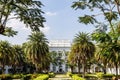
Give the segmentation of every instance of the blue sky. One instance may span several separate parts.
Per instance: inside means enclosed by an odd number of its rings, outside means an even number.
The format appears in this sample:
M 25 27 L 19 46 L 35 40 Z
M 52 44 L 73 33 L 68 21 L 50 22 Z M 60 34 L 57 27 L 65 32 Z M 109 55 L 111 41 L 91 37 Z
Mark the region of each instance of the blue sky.
M 67 39 L 72 40 L 74 37 L 76 33 L 81 32 L 88 32 L 88 33 L 93 31 L 93 29 L 94 29 L 92 25 L 85 25 L 78 22 L 78 16 L 83 15 L 88 12 L 77 10 L 77 11 L 71 8 L 72 2 L 75 0 L 39 0 L 45 5 L 42 8 L 42 10 L 46 13 L 42 15 L 46 18 L 46 22 L 43 24 L 45 24 L 45 28 L 41 30 L 45 33 L 47 39 L 49 40 L 60 39 Z M 30 35 L 30 30 L 27 28 L 25 28 L 24 23 L 23 25 L 20 21 L 14 20 L 11 21 L 7 24 L 12 27 L 16 30 L 19 30 L 18 35 L 17 35 L 13 37 L 5 37 L 1 35 L 0 34 L 0 39 L 3 40 L 8 40 L 10 43 L 15 44 L 21 44 L 27 40 L 29 33 Z

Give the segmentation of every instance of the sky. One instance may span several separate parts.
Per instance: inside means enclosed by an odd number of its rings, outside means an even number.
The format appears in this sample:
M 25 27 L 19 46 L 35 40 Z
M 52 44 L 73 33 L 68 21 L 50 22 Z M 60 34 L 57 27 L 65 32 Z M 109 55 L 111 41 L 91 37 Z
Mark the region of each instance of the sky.
M 95 28 L 91 25 L 85 25 L 78 22 L 78 17 L 81 15 L 85 15 L 83 14 L 88 13 L 87 11 L 75 10 L 72 8 L 71 7 L 72 3 L 76 0 L 39 0 L 45 5 L 42 7 L 42 11 L 44 12 L 43 16 L 45 17 L 46 21 L 44 24 L 45 27 L 42 29 L 41 29 L 44 33 L 47 39 L 50 40 L 62 39 L 64 40 L 68 39 L 66 40 L 70 40 L 72 41 L 75 35 L 79 32 L 84 32 L 89 33 L 93 31 L 94 29 Z M 31 33 L 29 28 L 25 28 L 25 25 L 21 22 L 18 20 L 13 20 L 9 21 L 7 25 L 11 27 L 13 27 L 13 29 L 18 31 L 18 34 L 16 36 L 12 37 L 7 37 L 0 35 L 0 40 L 6 40 L 13 44 L 21 44 L 27 41 L 28 35 L 30 35 L 30 33 Z

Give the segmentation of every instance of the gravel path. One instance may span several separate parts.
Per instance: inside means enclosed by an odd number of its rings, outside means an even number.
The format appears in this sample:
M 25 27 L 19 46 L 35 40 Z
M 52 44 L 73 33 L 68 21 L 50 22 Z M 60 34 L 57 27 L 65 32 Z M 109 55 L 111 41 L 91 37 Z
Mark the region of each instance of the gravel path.
M 73 80 L 71 78 L 63 74 L 58 74 L 53 78 L 49 78 L 49 80 Z

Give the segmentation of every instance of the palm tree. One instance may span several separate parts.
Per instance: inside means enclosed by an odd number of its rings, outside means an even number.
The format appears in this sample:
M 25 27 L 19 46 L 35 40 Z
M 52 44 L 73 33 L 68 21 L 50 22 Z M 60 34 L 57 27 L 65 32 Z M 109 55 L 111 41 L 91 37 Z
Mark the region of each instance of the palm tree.
M 0 41 L 0 62 L 2 66 L 2 72 L 4 72 L 4 69 L 5 65 L 11 65 L 12 60 L 14 55 L 13 56 L 12 50 L 13 50 L 10 43 L 7 41 Z
M 12 66 L 15 72 L 16 67 L 19 66 L 17 67 L 23 66 L 26 61 L 25 56 L 23 51 L 22 46 L 18 45 L 14 45 L 12 46 L 13 48 L 14 56 L 13 60 L 13 64 L 12 65 L 14 66 Z
M 106 46 L 105 43 L 101 44 L 103 43 L 99 44 L 97 48 L 97 52 L 95 54 L 95 59 L 99 62 L 97 64 L 101 67 L 102 67 L 104 74 L 106 74 L 106 70 L 108 63 L 109 65 L 110 58 L 109 60 L 110 52 L 107 50 L 108 48 L 107 44 Z
M 111 63 L 112 61 L 112 65 L 113 63 L 116 69 L 116 75 L 118 75 L 118 67 L 120 63 L 120 44 L 118 43 L 111 43 L 111 45 L 109 45 L 108 51 L 110 52 L 109 56 L 110 60 Z
M 92 35 L 93 39 L 97 41 L 99 45 L 98 48 L 99 46 L 100 50 L 98 54 L 97 52 L 98 55 L 97 56 L 101 59 L 99 59 L 104 65 L 104 69 L 105 69 L 107 65 L 112 64 L 110 63 L 114 64 L 114 65 L 116 68 L 116 76 L 118 73 L 118 68 L 120 56 L 120 50 L 119 35 L 120 37 L 119 33 L 119 29 L 120 27 L 118 22 L 117 24 L 112 25 L 115 27 L 113 28 L 115 32 L 114 34 L 113 30 L 109 29 L 111 30 L 107 33 L 108 32 L 95 31 Z M 106 71 L 105 72 L 106 74 Z
M 47 45 L 48 42 L 47 39 L 46 39 L 44 34 L 41 32 L 33 32 L 30 36 L 29 34 L 28 42 L 24 44 L 24 52 L 25 52 L 28 59 L 30 61 L 34 64 L 35 64 L 36 70 L 37 72 L 39 69 L 43 69 L 44 65 L 42 64 L 47 62 L 46 61 L 45 59 L 47 55 L 47 53 L 49 53 L 48 43 Z
M 77 55 L 80 60 L 81 58 L 81 61 L 83 69 L 83 78 L 85 75 L 85 66 L 88 60 L 90 60 L 90 58 L 92 58 L 94 56 L 95 48 L 94 44 L 90 41 L 90 36 L 89 38 L 88 34 L 81 32 L 83 33 L 78 32 L 80 33 L 76 34 L 76 36 L 75 36 L 73 44 L 74 44 L 76 52 L 75 54 Z
M 76 57 L 74 53 L 71 52 L 73 51 L 71 51 L 68 56 L 68 65 L 71 69 L 72 74 L 76 64 L 75 57 Z M 80 66 L 77 67 L 79 67 L 78 70 L 80 71 L 79 68 L 80 70 Z M 79 61 L 78 59 L 77 61 Z M 80 73 L 81 72 L 79 72 L 79 73 Z

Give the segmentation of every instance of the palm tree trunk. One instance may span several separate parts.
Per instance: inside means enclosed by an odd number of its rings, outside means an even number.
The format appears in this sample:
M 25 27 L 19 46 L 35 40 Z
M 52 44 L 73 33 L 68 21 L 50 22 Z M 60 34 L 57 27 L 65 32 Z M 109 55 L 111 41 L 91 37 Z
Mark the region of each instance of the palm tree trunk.
M 73 73 L 73 66 L 69 67 L 71 68 L 71 72 Z
M 2 65 L 3 63 L 2 69 L 2 73 L 4 73 L 5 69 L 4 71 L 5 65 L 5 60 L 3 55 L 3 60 Z
M 106 73 L 106 64 L 103 68 L 103 71 L 105 75 Z
M 83 62 L 82 66 L 83 70 L 83 79 L 85 76 L 85 64 Z
M 118 76 L 118 67 L 117 63 L 115 63 L 116 71 L 116 76 Z
M 78 74 L 80 74 L 80 60 L 78 60 Z
M 38 66 L 39 65 L 35 64 L 36 71 L 38 74 L 39 68 L 38 70 Z
M 84 56 L 83 65 L 82 63 L 83 73 L 83 79 L 85 76 L 85 58 Z
M 4 73 L 4 66 L 5 68 L 4 62 L 2 68 L 2 73 Z

